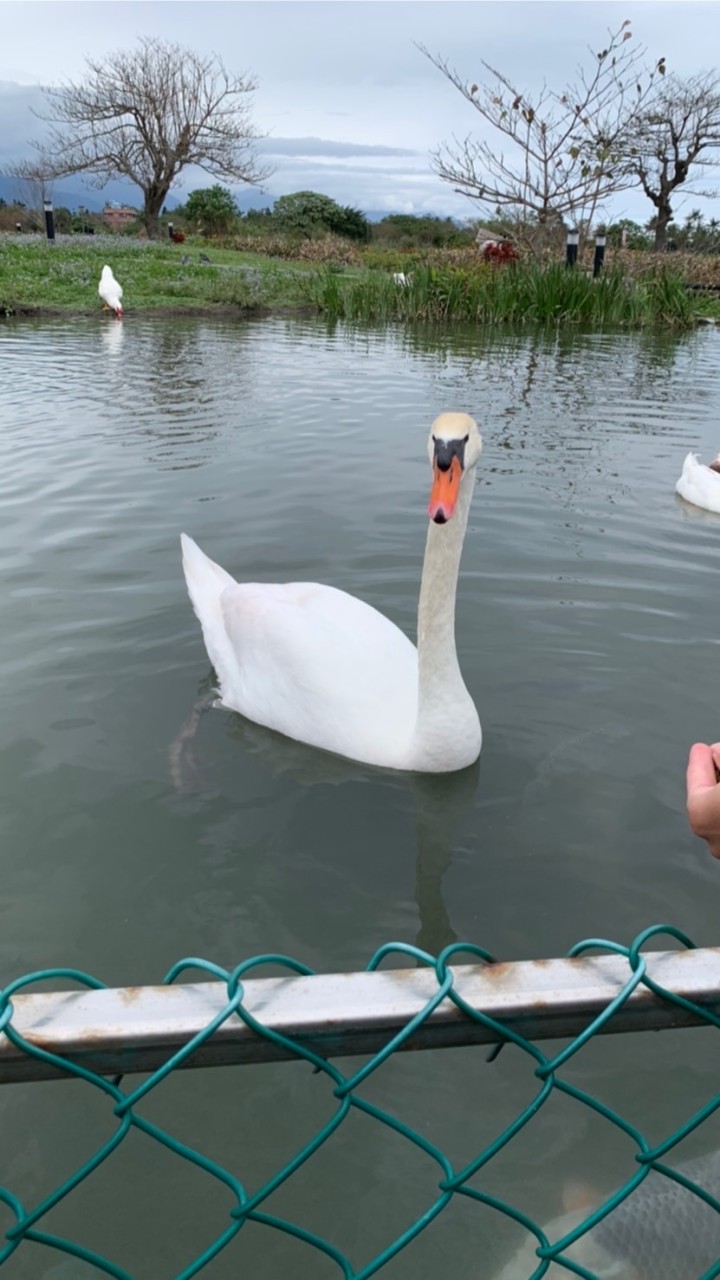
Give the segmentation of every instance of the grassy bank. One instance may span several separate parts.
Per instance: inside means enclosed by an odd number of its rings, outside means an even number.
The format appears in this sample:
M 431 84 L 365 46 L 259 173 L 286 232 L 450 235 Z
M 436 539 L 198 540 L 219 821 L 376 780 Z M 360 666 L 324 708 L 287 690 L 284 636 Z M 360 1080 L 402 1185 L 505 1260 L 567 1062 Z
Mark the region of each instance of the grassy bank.
M 102 265 L 109 262 L 124 291 L 123 301 L 128 313 L 153 310 L 205 310 L 309 305 L 308 291 L 315 267 L 297 263 L 283 265 L 262 256 L 216 248 L 200 240 L 176 246 L 166 241 L 157 243 L 110 236 L 61 239 L 52 247 L 41 238 L 9 237 L 0 240 L 0 315 L 31 311 L 95 313 L 102 307 L 97 291 Z M 199 260 L 202 253 L 210 262 Z
M 720 320 L 720 297 L 690 292 L 683 274 L 672 260 L 652 258 L 643 273 L 612 266 L 596 281 L 585 270 L 568 271 L 563 264 L 494 266 L 452 253 L 426 262 L 415 261 L 401 283 L 373 260 L 372 266 L 282 259 L 193 239 L 179 245 L 109 236 L 63 238 L 51 247 L 41 238 L 0 236 L 0 316 L 35 312 L 93 314 L 100 310 L 97 286 L 103 264 L 108 261 L 124 289 L 126 312 L 229 312 L 310 308 L 333 319 L 372 323 L 397 322 L 459 322 L 553 327 L 575 325 L 591 328 L 689 328 L 702 316 Z

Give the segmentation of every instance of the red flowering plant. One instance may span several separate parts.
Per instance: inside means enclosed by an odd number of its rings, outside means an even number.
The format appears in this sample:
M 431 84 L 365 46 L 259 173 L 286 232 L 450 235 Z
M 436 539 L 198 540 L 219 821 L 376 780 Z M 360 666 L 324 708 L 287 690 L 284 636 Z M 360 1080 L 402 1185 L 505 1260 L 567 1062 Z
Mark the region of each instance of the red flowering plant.
M 482 261 L 499 265 L 513 263 L 519 261 L 519 255 L 517 251 L 509 240 L 503 240 L 487 243 L 482 252 Z

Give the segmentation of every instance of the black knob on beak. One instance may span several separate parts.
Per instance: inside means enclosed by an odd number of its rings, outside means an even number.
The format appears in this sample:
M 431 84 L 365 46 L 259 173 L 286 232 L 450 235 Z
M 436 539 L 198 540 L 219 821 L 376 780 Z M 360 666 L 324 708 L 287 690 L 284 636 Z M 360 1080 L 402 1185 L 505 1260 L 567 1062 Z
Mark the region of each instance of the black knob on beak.
M 464 465 L 464 459 L 465 439 L 452 439 L 447 441 L 437 438 L 434 443 L 434 456 L 436 465 L 441 472 L 446 472 L 450 470 L 453 459 L 457 459 L 462 469 Z

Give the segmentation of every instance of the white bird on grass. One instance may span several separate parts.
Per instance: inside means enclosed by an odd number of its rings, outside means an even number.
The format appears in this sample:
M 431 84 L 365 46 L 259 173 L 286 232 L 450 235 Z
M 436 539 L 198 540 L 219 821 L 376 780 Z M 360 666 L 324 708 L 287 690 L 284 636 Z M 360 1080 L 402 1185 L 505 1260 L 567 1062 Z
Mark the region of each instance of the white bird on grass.
M 681 475 L 676 484 L 676 492 L 689 503 L 716 513 L 720 513 L 720 454 L 708 465 L 701 464 L 698 456 L 690 451 L 685 458 Z
M 473 763 L 479 756 L 482 738 L 478 713 L 462 679 L 455 646 L 455 604 L 459 565 L 482 443 L 475 421 L 464 413 L 443 413 L 432 425 L 428 447 L 433 479 L 428 511 L 430 518 L 419 598 L 417 648 L 393 622 L 363 601 L 336 588 L 315 583 L 239 584 L 201 551 L 192 539 L 182 534 L 183 566 L 189 594 L 202 628 L 206 649 L 219 679 L 221 704 L 286 736 L 357 761 L 393 769 L 437 773 L 456 771 Z
M 123 288 L 115 278 L 109 265 L 103 265 L 98 291 L 99 295 L 103 301 L 103 309 L 113 310 L 118 318 L 123 316 L 122 298 L 123 294 Z

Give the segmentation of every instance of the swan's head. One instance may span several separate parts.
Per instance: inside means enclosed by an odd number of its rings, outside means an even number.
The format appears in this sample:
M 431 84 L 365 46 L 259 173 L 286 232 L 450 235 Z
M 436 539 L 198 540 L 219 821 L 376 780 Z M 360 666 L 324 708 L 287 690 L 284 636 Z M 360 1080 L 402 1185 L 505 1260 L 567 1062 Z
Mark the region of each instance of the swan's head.
M 428 452 L 433 471 L 433 482 L 427 513 L 436 524 L 446 523 L 454 514 L 462 482 L 472 483 L 472 476 L 468 477 L 468 472 L 473 472 L 482 450 L 482 439 L 475 422 L 469 415 L 462 413 L 442 413 L 432 424 L 428 446 Z

